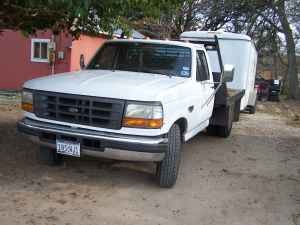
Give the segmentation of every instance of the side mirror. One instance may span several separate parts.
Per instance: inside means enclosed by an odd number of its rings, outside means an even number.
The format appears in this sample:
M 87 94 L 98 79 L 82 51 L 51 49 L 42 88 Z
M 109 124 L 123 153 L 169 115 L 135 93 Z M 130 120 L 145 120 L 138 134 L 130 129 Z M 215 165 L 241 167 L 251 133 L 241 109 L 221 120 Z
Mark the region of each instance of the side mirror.
M 233 81 L 235 68 L 233 65 L 229 64 L 225 64 L 224 67 L 224 72 L 222 82 L 229 82 Z
M 79 61 L 80 65 L 80 68 L 83 69 L 85 68 L 85 63 L 84 56 L 82 53 L 80 56 L 80 63 Z

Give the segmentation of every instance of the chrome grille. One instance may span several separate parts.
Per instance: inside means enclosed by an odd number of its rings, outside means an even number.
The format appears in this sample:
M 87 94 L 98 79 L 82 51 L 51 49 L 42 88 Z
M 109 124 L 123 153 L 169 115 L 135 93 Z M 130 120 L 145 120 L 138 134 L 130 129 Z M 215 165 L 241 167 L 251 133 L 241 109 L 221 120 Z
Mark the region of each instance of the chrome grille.
M 36 92 L 34 95 L 34 109 L 36 116 L 43 118 L 60 121 L 105 128 L 112 129 L 120 129 L 125 102 L 124 100 L 112 99 L 77 95 L 56 93 L 48 92 Z

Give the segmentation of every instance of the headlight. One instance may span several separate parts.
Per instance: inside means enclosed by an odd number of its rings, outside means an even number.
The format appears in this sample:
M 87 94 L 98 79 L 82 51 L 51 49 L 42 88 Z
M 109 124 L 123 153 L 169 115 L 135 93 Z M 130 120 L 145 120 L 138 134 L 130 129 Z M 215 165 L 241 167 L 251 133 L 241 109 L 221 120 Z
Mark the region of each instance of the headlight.
M 22 93 L 22 104 L 21 106 L 24 111 L 33 112 L 33 96 L 32 92 L 31 92 L 27 90 L 23 90 Z
M 158 129 L 162 127 L 163 123 L 163 111 L 162 107 L 160 103 L 149 104 L 145 103 L 128 103 L 126 108 L 125 115 L 123 119 L 123 126 L 126 127 L 143 128 L 154 129 Z

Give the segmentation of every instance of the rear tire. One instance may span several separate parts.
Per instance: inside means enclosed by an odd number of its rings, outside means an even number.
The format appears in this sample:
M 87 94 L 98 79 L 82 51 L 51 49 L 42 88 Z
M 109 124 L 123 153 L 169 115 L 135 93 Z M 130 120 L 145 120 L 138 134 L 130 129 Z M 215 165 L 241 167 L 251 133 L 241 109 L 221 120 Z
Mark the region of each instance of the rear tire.
M 256 100 L 254 106 L 248 106 L 249 112 L 249 114 L 255 114 L 256 110 L 257 102 Z
M 169 188 L 173 186 L 176 182 L 178 174 L 181 158 L 182 144 L 181 137 L 180 128 L 178 124 L 174 124 L 171 128 L 168 134 L 168 148 L 165 156 L 163 160 L 157 164 L 156 176 L 158 183 L 160 187 Z
M 227 115 L 228 113 L 227 119 L 225 125 L 219 126 L 217 126 L 217 136 L 221 137 L 226 138 L 230 136 L 233 124 L 234 117 L 234 113 L 235 107 L 229 106 L 226 110 Z
M 256 106 L 250 106 L 248 107 L 249 111 L 249 114 L 255 114 L 256 110 Z
M 217 126 L 213 125 L 209 125 L 206 130 L 207 134 L 210 136 L 217 136 Z
M 43 146 L 40 146 L 39 153 L 40 160 L 44 163 L 48 165 L 54 166 L 57 165 L 61 165 L 63 161 L 63 155 L 59 154 L 57 154 L 55 149 Z
M 231 120 L 231 123 L 229 125 L 225 126 L 217 126 L 217 136 L 225 138 L 229 137 L 231 133 L 232 128 L 232 124 L 233 124 Z

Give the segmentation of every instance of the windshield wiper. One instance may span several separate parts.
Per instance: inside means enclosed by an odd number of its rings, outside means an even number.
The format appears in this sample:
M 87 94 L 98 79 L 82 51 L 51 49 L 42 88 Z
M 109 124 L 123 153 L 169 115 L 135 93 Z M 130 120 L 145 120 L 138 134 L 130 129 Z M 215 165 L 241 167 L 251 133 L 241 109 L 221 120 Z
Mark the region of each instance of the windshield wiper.
M 176 76 L 176 75 L 169 72 L 167 73 L 160 72 L 156 70 L 147 69 L 143 69 L 142 71 L 141 69 L 141 72 L 150 73 L 164 75 L 169 77 Z

